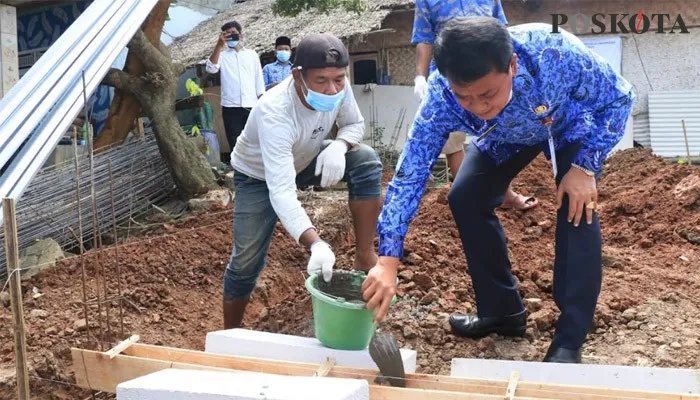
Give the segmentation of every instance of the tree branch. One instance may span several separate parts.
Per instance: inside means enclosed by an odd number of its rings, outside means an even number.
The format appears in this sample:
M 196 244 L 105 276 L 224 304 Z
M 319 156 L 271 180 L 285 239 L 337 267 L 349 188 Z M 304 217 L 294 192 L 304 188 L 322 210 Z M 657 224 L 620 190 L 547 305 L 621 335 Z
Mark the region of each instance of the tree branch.
M 135 52 L 147 71 L 158 72 L 163 72 L 167 70 L 171 63 L 171 60 L 164 55 L 151 43 L 142 30 L 138 30 L 128 45 L 129 50 Z
M 103 79 L 102 84 L 113 87 L 119 90 L 126 92 L 131 95 L 135 95 L 142 90 L 141 83 L 139 79 L 121 70 L 112 67 Z
M 166 46 L 164 44 L 161 40 L 159 43 L 158 41 L 158 49 L 166 58 L 171 59 L 172 59 L 171 50 Z
M 172 67 L 174 75 L 178 78 L 186 71 L 186 68 L 184 64 L 177 62 L 176 62 L 172 64 Z

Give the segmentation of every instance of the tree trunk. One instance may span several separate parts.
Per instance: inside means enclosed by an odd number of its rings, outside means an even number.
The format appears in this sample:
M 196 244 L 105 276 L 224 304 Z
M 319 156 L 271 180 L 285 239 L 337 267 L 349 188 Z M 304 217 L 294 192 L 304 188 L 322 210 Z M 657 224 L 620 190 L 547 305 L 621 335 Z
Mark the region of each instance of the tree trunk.
M 125 140 L 131 128 L 134 121 L 139 115 L 141 107 L 138 101 L 131 95 L 121 90 L 117 89 L 111 105 L 108 120 L 94 143 L 95 150 L 96 149 L 114 144 L 120 144 Z M 171 0 L 159 0 L 143 24 L 142 29 L 146 36 L 152 44 L 157 45 L 160 41 L 160 36 L 164 26 Z M 129 51 L 125 65 L 124 71 L 135 76 L 141 76 L 144 72 L 143 64 L 138 56 Z
M 172 63 L 168 49 L 161 43 L 154 45 L 147 39 L 143 31 L 138 31 L 129 44 L 129 52 L 140 59 L 143 65 L 144 72 L 140 77 L 113 68 L 102 82 L 128 93 L 136 99 L 145 113 L 150 118 L 160 151 L 183 198 L 189 199 L 217 188 L 215 178 L 207 161 L 203 155 L 197 148 L 193 141 L 189 140 L 180 126 L 175 113 L 175 103 L 179 77 L 185 70 L 184 66 Z

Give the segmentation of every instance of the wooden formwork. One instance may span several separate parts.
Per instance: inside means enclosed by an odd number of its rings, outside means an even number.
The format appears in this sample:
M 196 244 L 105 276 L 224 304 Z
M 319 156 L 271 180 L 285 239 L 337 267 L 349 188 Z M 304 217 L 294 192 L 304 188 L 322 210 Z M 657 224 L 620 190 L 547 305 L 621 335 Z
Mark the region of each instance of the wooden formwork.
M 291 376 L 320 376 L 367 380 L 370 385 L 370 400 L 426 400 L 430 399 L 461 400 L 509 399 L 516 400 L 623 400 L 640 399 L 671 400 L 700 399 L 699 395 L 611 389 L 606 388 L 523 382 L 517 380 L 517 371 L 512 374 L 511 380 L 487 380 L 424 374 L 406 374 L 406 388 L 398 388 L 376 384 L 375 380 L 378 374 L 376 370 L 334 366 L 329 369 L 328 362 L 321 365 L 214 354 L 197 351 L 141 344 L 132 340 L 127 344 L 119 344 L 118 351 L 100 352 L 72 348 L 73 367 L 77 384 L 83 388 L 115 393 L 118 384 L 161 370 L 170 368 L 238 372 L 253 372 Z

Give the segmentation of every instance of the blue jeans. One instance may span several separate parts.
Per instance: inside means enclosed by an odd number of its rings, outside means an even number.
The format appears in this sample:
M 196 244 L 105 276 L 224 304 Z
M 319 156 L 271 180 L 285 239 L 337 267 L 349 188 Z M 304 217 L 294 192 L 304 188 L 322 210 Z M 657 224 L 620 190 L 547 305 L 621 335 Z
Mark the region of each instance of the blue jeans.
M 533 146 L 522 150 L 502 165 L 496 166 L 490 158 L 479 150 L 472 141 L 470 145 L 448 196 L 450 207 L 459 230 L 476 298 L 477 312 L 480 317 L 498 317 L 519 313 L 524 309 L 511 268 L 504 231 L 494 211 L 504 200 L 504 195 L 512 179 L 539 154 L 541 148 Z M 555 241 L 554 278 L 553 286 L 554 300 L 561 312 L 553 340 L 560 347 L 577 350 L 583 343 L 592 324 L 602 279 L 602 237 L 598 216 L 594 213 L 592 225 L 588 225 L 585 220 L 585 213 L 578 227 L 567 221 L 569 202 L 565 194 L 562 207 L 557 212 Z M 580 144 L 576 143 L 556 151 L 558 174 L 555 181 L 558 186 L 571 167 L 571 162 L 580 149 Z
M 224 275 L 223 293 L 225 301 L 249 297 L 254 289 L 259 275 L 266 263 L 268 251 L 275 226 L 278 218 L 270 202 L 268 189 L 265 181 L 255 179 L 235 170 L 234 175 L 234 189 L 235 195 L 233 221 L 234 240 L 231 258 Z M 348 184 L 349 200 L 367 200 L 381 197 L 382 164 L 376 152 L 369 146 L 361 144 L 346 152 L 346 167 L 343 181 Z M 321 176 L 315 176 L 316 157 L 309 165 L 296 176 L 297 187 L 320 185 Z M 324 147 L 331 141 L 325 141 Z

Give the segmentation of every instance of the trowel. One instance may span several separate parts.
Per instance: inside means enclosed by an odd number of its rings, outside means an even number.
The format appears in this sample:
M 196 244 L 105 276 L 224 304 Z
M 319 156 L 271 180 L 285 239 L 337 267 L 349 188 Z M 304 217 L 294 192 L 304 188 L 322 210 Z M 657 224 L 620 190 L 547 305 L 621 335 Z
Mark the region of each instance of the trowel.
M 397 341 L 391 333 L 384 333 L 376 331 L 369 344 L 369 352 L 371 357 L 379 369 L 381 375 L 377 377 L 375 382 L 379 383 L 384 380 L 388 381 L 391 386 L 406 388 L 405 375 L 405 371 L 401 354 Z

